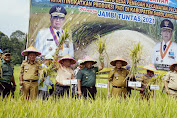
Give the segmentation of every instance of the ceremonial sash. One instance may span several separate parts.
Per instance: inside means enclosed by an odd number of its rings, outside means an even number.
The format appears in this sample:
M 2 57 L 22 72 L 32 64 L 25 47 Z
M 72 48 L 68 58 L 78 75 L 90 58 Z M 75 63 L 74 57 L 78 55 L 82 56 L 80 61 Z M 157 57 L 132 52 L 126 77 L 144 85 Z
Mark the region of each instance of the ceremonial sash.
M 162 41 L 161 43 L 160 52 L 162 60 L 163 59 L 168 51 L 168 50 L 172 43 L 172 41 L 170 41 L 170 42 L 164 53 L 162 51 Z
M 50 26 L 49 28 L 52 35 L 57 46 L 59 46 L 59 43 L 56 35 L 52 27 Z

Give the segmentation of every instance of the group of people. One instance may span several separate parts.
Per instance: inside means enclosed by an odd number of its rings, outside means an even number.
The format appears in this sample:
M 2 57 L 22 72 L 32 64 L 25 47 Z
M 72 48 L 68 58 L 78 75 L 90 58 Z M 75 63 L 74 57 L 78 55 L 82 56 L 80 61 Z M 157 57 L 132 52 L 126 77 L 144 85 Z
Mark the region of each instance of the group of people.
M 65 82 L 69 80 L 77 79 L 77 92 L 78 96 L 89 97 L 94 99 L 97 92 L 95 85 L 96 83 L 96 73 L 104 68 L 104 61 L 100 63 L 99 67 L 92 66 L 98 62 L 91 57 L 87 56 L 80 61 L 78 66 L 75 71 L 70 67 L 78 62 L 74 58 L 74 53 L 73 44 L 71 40 L 67 39 L 59 50 L 59 54 L 55 54 L 60 41 L 60 37 L 64 31 L 62 27 L 65 21 L 65 17 L 67 12 L 63 6 L 57 5 L 51 8 L 49 12 L 50 16 L 51 26 L 48 28 L 40 30 L 36 38 L 34 46 L 31 46 L 22 52 L 22 56 L 27 56 L 27 60 L 24 60 L 21 65 L 20 74 L 20 88 L 22 92 L 24 99 L 37 99 L 38 95 L 44 99 L 48 98 L 49 94 L 53 94 L 55 97 L 62 97 L 65 95 L 69 95 L 72 84 Z M 156 70 L 155 66 L 153 64 L 170 64 L 170 69 L 171 71 L 167 73 L 165 81 L 165 86 L 167 94 L 173 95 L 177 96 L 177 65 L 176 56 L 177 44 L 171 41 L 173 26 L 170 20 L 165 19 L 161 23 L 160 27 L 161 27 L 162 38 L 164 41 L 157 45 L 155 49 L 155 55 L 154 53 L 153 63 L 148 65 L 143 68 L 147 70 L 147 74 L 143 75 L 141 79 L 142 87 L 138 89 L 142 97 L 148 97 L 144 94 L 144 90 L 152 77 L 153 77 Z M 118 57 L 113 60 L 110 63 L 114 68 L 110 71 L 107 84 L 107 95 L 112 96 L 127 97 L 127 93 L 130 93 L 130 89 L 127 85 L 127 75 L 129 74 L 128 70 L 123 67 L 127 65 L 127 60 L 120 57 Z M 16 85 L 13 74 L 13 66 L 10 61 L 11 56 L 10 52 L 6 51 L 2 52 L 0 49 L 0 56 L 2 56 L 0 63 L 1 67 L 0 76 L 0 92 L 4 97 L 9 95 L 9 93 L 15 91 Z M 55 86 L 50 79 L 50 69 L 56 71 L 57 75 L 55 79 Z M 40 57 L 40 55 L 46 56 L 41 64 L 40 62 L 36 61 L 36 57 Z M 48 86 L 51 85 L 52 89 L 48 92 Z M 110 84 L 112 81 L 112 90 L 110 93 Z M 168 62 L 169 58 L 172 61 Z M 164 43 L 167 46 L 163 46 Z M 162 47 L 159 49 L 159 45 Z M 173 64 L 170 63 L 173 62 Z

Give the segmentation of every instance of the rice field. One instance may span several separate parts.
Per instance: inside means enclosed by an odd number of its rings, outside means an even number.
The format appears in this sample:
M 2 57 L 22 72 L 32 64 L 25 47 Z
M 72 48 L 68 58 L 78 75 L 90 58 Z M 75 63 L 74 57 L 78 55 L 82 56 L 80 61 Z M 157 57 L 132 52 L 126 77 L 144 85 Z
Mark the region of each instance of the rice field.
M 50 117 L 57 118 L 176 118 L 177 114 L 176 110 L 177 102 L 176 98 L 173 98 L 168 96 L 164 93 L 161 92 L 161 89 L 157 91 L 155 91 L 155 97 L 151 98 L 150 99 L 149 101 L 140 99 L 138 91 L 133 91 L 133 93 L 131 97 L 126 99 L 116 98 L 107 98 L 106 93 L 107 92 L 105 88 L 100 89 L 100 88 L 96 89 L 98 90 L 97 96 L 95 101 L 82 99 L 75 99 L 70 97 L 66 97 L 57 99 L 54 100 L 51 96 L 48 101 L 43 101 L 39 99 L 38 99 L 34 101 L 22 101 L 20 97 L 19 90 L 19 86 L 18 85 L 17 88 L 15 94 L 15 98 L 13 99 L 9 98 L 2 100 L 0 100 L 0 117 L 3 118 L 46 118 Z M 14 74 L 15 76 L 17 86 L 20 81 L 18 79 L 19 75 L 19 66 L 16 66 Z M 105 83 L 108 81 L 99 79 L 96 81 L 99 83 Z M 100 93 L 102 90 L 102 94 Z

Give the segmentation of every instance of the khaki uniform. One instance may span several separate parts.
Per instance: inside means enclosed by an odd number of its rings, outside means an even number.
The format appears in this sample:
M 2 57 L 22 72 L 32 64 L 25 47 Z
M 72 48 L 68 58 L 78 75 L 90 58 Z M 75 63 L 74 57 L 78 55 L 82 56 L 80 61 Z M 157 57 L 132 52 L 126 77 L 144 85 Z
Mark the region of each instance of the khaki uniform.
M 168 84 L 169 94 L 173 96 L 176 96 L 177 98 L 177 72 L 176 71 L 172 72 L 171 71 L 167 73 L 165 79 L 165 80 Z
M 37 97 L 38 93 L 38 86 L 39 72 L 41 69 L 40 64 L 37 62 L 36 61 L 32 64 L 27 61 L 23 61 L 23 62 L 21 66 L 20 74 L 22 74 L 23 78 L 23 97 L 27 98 L 30 97 L 31 99 L 35 99 Z
M 143 88 L 147 87 L 146 86 L 149 82 L 152 77 L 148 77 L 148 75 L 143 75 L 140 81 L 141 81 L 142 87 Z M 146 88 L 145 91 L 140 91 L 140 94 L 142 99 L 145 98 L 149 99 L 150 95 L 150 93 Z
M 127 91 L 127 84 L 126 86 L 127 80 L 125 80 L 127 75 L 128 75 L 128 71 L 125 69 L 124 68 L 118 69 L 116 67 L 110 71 L 109 76 L 109 81 L 112 81 L 112 87 L 113 85 L 112 89 L 112 93 L 111 91 L 112 96 L 116 97 L 118 96 L 122 96 L 126 97 Z

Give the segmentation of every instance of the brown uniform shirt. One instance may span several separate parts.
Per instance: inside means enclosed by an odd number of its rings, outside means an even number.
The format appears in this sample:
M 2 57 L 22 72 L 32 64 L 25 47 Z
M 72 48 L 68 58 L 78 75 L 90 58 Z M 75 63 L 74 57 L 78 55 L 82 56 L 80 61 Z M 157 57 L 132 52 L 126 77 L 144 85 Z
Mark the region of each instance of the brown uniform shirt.
M 39 78 L 39 72 L 41 69 L 40 63 L 39 63 L 35 61 L 33 64 L 29 63 L 29 61 L 23 61 L 22 65 L 21 63 L 21 67 L 20 74 L 24 75 L 23 76 L 23 80 L 38 80 Z
M 165 78 L 165 82 L 166 80 L 168 84 L 168 88 L 170 88 L 176 90 L 177 90 L 177 72 L 176 71 L 172 72 L 171 71 L 167 73 Z
M 112 81 L 112 86 L 122 87 L 126 87 L 126 82 L 128 81 L 125 80 L 127 75 L 128 75 L 128 71 L 125 69 L 124 68 L 118 69 L 115 67 L 115 68 L 111 70 L 108 77 L 109 81 Z
M 148 77 L 148 75 L 143 75 L 140 80 L 140 81 L 142 85 L 143 88 L 144 86 L 144 85 L 149 83 L 149 82 L 152 77 Z

